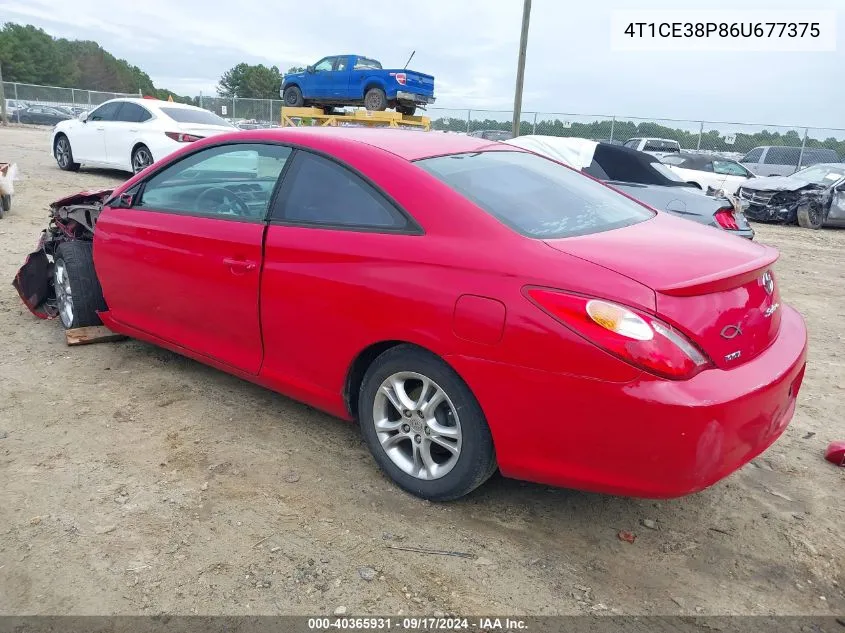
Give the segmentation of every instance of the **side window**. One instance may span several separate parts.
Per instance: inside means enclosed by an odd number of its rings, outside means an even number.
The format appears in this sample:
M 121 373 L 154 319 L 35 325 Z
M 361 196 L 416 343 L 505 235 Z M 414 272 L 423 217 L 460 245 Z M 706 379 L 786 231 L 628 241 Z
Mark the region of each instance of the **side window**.
M 758 162 L 762 156 L 763 152 L 763 148 L 755 148 L 748 153 L 740 162 L 754 163 Z
M 160 171 L 145 182 L 141 199 L 134 205 L 138 208 L 228 219 L 263 221 L 277 181 L 292 151 L 288 147 L 251 143 L 224 145 L 203 149 Z
M 322 71 L 331 71 L 334 65 L 336 58 L 334 57 L 327 57 L 318 62 L 315 66 L 315 72 Z
M 144 108 L 136 104 L 128 102 L 125 102 L 117 114 L 117 120 L 125 122 L 143 122 L 151 118 L 151 114 Z
M 747 175 L 747 170 L 740 165 L 731 161 L 721 161 L 715 160 L 713 163 L 715 173 L 723 175 L 728 175 L 746 177 Z
M 770 147 L 765 157 L 764 164 L 785 165 L 797 165 L 800 153 L 800 148 L 786 147 Z
M 335 69 L 337 71 L 346 71 L 348 68 L 348 57 L 338 57 L 336 62 Z
M 124 102 L 110 102 L 102 105 L 95 109 L 89 116 L 87 120 L 92 121 L 108 121 L 113 120 L 118 110 L 123 103 Z
M 389 231 L 405 230 L 411 227 L 408 219 L 374 188 L 350 170 L 328 159 L 300 150 L 285 176 L 285 180 L 276 204 L 271 213 L 271 219 L 285 222 L 338 227 L 381 229 Z
M 626 141 L 624 145 L 626 147 L 636 149 L 639 143 L 640 139 L 631 139 L 627 141 Z

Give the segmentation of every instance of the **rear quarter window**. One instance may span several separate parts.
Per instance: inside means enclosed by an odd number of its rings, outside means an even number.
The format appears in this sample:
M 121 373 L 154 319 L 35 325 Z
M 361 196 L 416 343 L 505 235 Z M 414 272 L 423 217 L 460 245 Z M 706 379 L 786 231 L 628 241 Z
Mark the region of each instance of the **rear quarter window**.
M 416 164 L 442 181 L 463 196 L 520 234 L 537 239 L 562 238 L 601 232 L 635 224 L 651 218 L 653 213 L 624 196 L 581 174 L 555 162 L 527 152 L 490 151 L 445 156 L 420 160 Z

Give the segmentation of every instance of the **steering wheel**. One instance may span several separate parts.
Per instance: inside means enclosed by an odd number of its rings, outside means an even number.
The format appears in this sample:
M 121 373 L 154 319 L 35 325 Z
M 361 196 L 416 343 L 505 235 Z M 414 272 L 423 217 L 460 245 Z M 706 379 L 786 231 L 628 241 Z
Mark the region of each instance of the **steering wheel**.
M 194 206 L 196 211 L 200 212 L 205 211 L 208 204 L 212 204 L 212 196 L 219 196 L 218 200 L 213 201 L 219 206 L 227 202 L 229 203 L 229 210 L 240 216 L 249 216 L 251 213 L 247 204 L 235 193 L 222 187 L 212 187 L 205 190 L 197 196 Z

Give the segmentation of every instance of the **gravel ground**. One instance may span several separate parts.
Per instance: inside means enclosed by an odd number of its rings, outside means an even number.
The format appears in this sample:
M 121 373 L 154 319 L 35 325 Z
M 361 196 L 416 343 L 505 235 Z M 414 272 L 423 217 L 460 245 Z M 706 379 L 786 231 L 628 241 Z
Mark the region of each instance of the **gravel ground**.
M 67 349 L 59 323 L 36 320 L 23 306 L 9 282 L 44 227 L 48 202 L 68 193 L 118 184 L 124 175 L 106 172 L 61 173 L 49 155 L 48 131 L 13 127 L 0 130 L 0 160 L 18 162 L 21 174 L 11 210 L 0 227 L 0 387 L 0 614 L 329 614 L 344 606 L 347 614 L 502 613 L 526 615 L 596 613 L 655 614 L 837 614 L 845 613 L 845 472 L 821 459 L 827 442 L 845 438 L 845 350 L 841 318 L 845 317 L 845 231 L 757 226 L 759 239 L 781 249 L 777 270 L 783 296 L 806 316 L 811 336 L 810 360 L 796 416 L 785 435 L 762 457 L 711 489 L 683 499 L 657 502 L 559 490 L 496 477 L 467 499 L 444 505 L 426 503 L 401 492 L 377 471 L 354 426 L 169 352 L 135 341 Z M 466 553 L 468 557 L 415 553 L 400 547 L 418 547 Z M 633 544 L 618 539 L 620 529 L 637 535 Z

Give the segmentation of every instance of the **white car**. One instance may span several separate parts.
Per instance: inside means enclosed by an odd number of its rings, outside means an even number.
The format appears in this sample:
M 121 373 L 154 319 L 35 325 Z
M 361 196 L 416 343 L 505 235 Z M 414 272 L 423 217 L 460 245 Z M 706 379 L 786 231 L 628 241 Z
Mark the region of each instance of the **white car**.
M 627 140 L 623 146 L 633 149 L 644 152 L 659 158 L 673 153 L 677 153 L 681 151 L 680 145 L 676 140 L 670 139 L 647 137 L 638 137 Z
M 105 102 L 89 113 L 83 113 L 77 118 L 60 122 L 53 130 L 51 151 L 61 170 L 76 171 L 82 164 L 91 167 L 116 169 L 136 173 L 188 143 L 201 138 L 237 130 L 233 125 L 211 112 L 194 106 L 146 98 L 119 98 Z
M 712 155 L 686 153 L 682 152 L 666 156 L 661 159 L 664 164 L 681 178 L 689 183 L 694 184 L 707 193 L 718 195 L 734 195 L 738 188 L 749 179 L 756 177 L 753 173 L 736 161 Z

